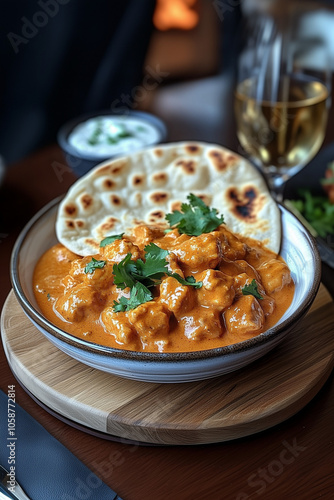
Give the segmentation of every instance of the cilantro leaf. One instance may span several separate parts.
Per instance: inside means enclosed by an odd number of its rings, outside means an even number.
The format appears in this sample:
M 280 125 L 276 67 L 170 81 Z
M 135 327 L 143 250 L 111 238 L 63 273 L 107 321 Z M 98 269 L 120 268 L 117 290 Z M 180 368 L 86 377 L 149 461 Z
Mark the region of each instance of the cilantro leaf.
M 162 249 L 153 243 L 151 243 L 144 248 L 145 254 L 145 262 L 140 259 L 136 261 L 137 267 L 138 277 L 149 278 L 155 280 L 160 280 L 168 271 L 168 264 L 166 258 L 169 253 L 167 250 Z
M 165 259 L 169 253 L 169 251 L 161 248 L 155 244 L 154 243 L 150 243 L 150 244 L 145 246 L 144 249 L 146 258 L 152 258 L 157 257 L 155 258 Z
M 121 312 L 128 311 L 137 307 L 142 304 L 152 300 L 153 296 L 149 289 L 141 283 L 137 282 L 131 289 L 130 298 L 122 297 L 120 298 L 119 302 L 115 301 L 113 307 L 114 312 Z
M 95 270 L 96 269 L 100 268 L 99 269 L 103 268 L 106 264 L 106 261 L 104 260 L 98 260 L 93 257 L 89 263 L 87 263 L 84 269 L 84 272 L 87 274 L 92 274 Z
M 180 233 L 184 233 L 193 236 L 198 236 L 204 233 L 208 233 L 215 230 L 220 225 L 224 223 L 224 217 L 222 216 L 218 217 L 218 211 L 214 208 L 210 208 L 198 197 L 191 193 L 190 193 L 187 198 L 191 204 L 182 203 L 181 208 L 181 212 L 176 210 L 171 213 L 166 215 L 166 219 L 169 223 L 171 227 L 176 227 Z
M 129 252 L 124 259 L 117 264 L 114 264 L 113 267 L 114 283 L 118 288 L 123 289 L 127 288 L 127 287 L 131 288 L 135 285 L 136 281 L 132 275 L 134 270 L 135 270 L 134 263 L 131 259 L 132 255 Z
M 122 296 L 118 302 L 115 300 L 114 299 L 113 306 L 113 311 L 116 312 L 123 312 L 127 310 L 128 299 L 127 298 Z
M 110 244 L 119 239 L 123 239 L 122 238 L 124 234 L 125 233 L 120 233 L 122 234 L 113 235 L 105 237 L 100 243 L 100 247 L 104 247 Z
M 247 284 L 243 287 L 242 292 L 242 294 L 245 295 L 252 295 L 256 298 L 259 299 L 263 299 L 258 290 L 258 286 L 256 281 L 254 278 L 248 286 Z
M 136 307 L 142 303 L 152 300 L 153 296 L 149 289 L 161 283 L 162 277 L 167 275 L 176 279 L 182 284 L 192 286 L 199 289 L 202 285 L 202 282 L 197 282 L 193 276 L 188 277 L 184 279 L 179 275 L 168 270 L 168 262 L 165 260 L 169 252 L 152 243 L 144 247 L 145 255 L 145 261 L 141 259 L 134 261 L 131 260 L 131 253 L 128 253 L 124 259 L 119 263 L 113 265 L 114 283 L 117 288 L 123 289 L 127 287 L 130 288 L 130 298 L 121 297 L 119 302 L 114 301 L 113 307 L 115 312 L 127 311 Z
M 197 289 L 197 288 L 201 288 L 203 284 L 201 281 L 196 281 L 194 277 L 193 276 L 189 276 L 184 279 L 179 275 L 177 273 L 173 273 L 167 272 L 168 276 L 175 278 L 178 282 L 184 285 L 191 286 L 192 286 Z
M 132 287 L 138 281 L 143 283 L 148 288 L 160 283 L 161 278 L 168 272 L 167 264 L 165 257 L 169 253 L 152 243 L 143 249 L 147 249 L 147 253 L 145 253 L 145 261 L 138 259 L 135 261 L 131 261 L 131 254 L 129 254 L 118 264 L 114 265 L 113 269 L 114 277 L 114 282 L 118 288 Z

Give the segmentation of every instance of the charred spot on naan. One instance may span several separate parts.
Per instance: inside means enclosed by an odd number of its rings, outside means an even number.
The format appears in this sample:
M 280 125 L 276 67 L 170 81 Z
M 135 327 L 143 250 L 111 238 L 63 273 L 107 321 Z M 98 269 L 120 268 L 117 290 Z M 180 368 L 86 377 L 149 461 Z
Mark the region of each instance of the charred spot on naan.
M 75 217 L 77 213 L 77 206 L 73 203 L 69 203 L 65 205 L 63 209 L 66 217 L 69 216 Z
M 73 220 L 66 219 L 64 222 L 65 224 L 66 228 L 70 230 L 75 229 L 75 224 Z
M 102 182 L 102 186 L 105 190 L 109 190 L 114 188 L 115 187 L 115 183 L 112 179 L 108 178 L 107 178 Z
M 181 211 L 181 208 L 182 202 L 177 200 L 173 200 L 169 205 L 169 213 L 175 211 Z
M 127 159 L 118 159 L 120 160 L 115 160 L 108 164 L 100 167 L 97 167 L 92 173 L 93 177 L 98 177 L 102 175 L 106 175 L 109 174 L 113 175 L 118 176 L 124 173 L 125 170 L 129 163 Z
M 96 229 L 95 231 L 96 235 L 96 237 L 100 242 L 107 234 L 112 234 L 115 230 L 116 225 L 121 221 L 115 217 L 110 216 L 105 219 L 104 220 Z M 94 241 L 96 240 L 91 240 Z
M 95 203 L 94 201 L 94 197 L 92 196 L 88 193 L 84 193 L 79 197 L 78 202 L 79 207 L 83 210 L 83 212 L 89 213 L 93 208 Z
M 115 226 L 118 221 L 120 220 L 114 217 L 109 217 L 100 227 L 103 232 L 109 231 L 113 229 Z
M 186 153 L 192 155 L 190 154 L 196 155 L 200 154 L 202 150 L 202 149 L 199 145 L 193 144 L 189 144 L 184 147 Z
M 208 152 L 209 159 L 210 159 L 215 169 L 219 172 L 221 172 L 225 170 L 229 167 L 237 163 L 237 157 L 232 154 L 217 150 L 212 150 Z
M 111 205 L 115 207 L 119 207 L 123 205 L 123 201 L 121 197 L 113 193 L 113 194 L 110 195 L 110 201 Z
M 144 186 L 145 184 L 145 175 L 141 174 L 134 174 L 136 175 L 132 176 L 130 183 L 131 186 L 135 188 L 140 188 Z
M 165 204 L 168 200 L 171 194 L 165 191 L 155 191 L 149 195 L 149 199 L 152 204 L 155 205 L 160 205 Z
M 165 216 L 165 212 L 161 210 L 156 210 L 149 213 L 147 219 L 148 224 L 164 225 L 168 225 L 166 223 Z
M 68 230 L 73 231 L 79 230 L 80 232 L 85 226 L 85 221 L 81 219 L 66 219 L 65 221 L 65 225 Z
M 82 229 L 85 225 L 85 221 L 80 219 L 76 219 L 78 220 L 75 220 L 75 224 L 77 228 Z
M 84 244 L 88 246 L 95 251 L 94 252 L 94 253 L 98 253 L 99 251 L 99 242 L 98 242 L 92 238 L 85 238 L 84 240 Z
M 197 162 L 196 162 L 193 160 L 188 160 L 183 159 L 176 161 L 175 166 L 177 167 L 181 167 L 181 168 L 186 175 L 191 175 L 195 173 L 196 172 Z
M 259 192 L 257 188 L 253 186 L 247 186 L 240 190 L 238 188 L 232 187 L 227 190 L 226 196 L 231 206 L 231 210 L 237 218 L 245 222 L 253 223 L 258 219 L 258 215 L 262 208 L 265 202 L 265 196 Z
M 166 172 L 160 171 L 161 172 L 154 173 L 151 178 L 153 184 L 157 185 L 158 186 L 162 186 L 168 183 L 168 175 Z
M 162 157 L 164 153 L 163 149 L 159 148 L 154 148 L 153 153 L 154 155 L 158 157 Z
M 207 206 L 210 206 L 212 201 L 212 196 L 206 194 L 198 193 L 195 195 L 202 200 Z

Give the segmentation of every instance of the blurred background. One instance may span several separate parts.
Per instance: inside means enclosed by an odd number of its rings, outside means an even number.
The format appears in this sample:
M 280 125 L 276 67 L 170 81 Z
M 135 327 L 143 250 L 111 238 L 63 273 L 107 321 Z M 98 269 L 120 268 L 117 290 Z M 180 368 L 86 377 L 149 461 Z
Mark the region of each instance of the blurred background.
M 234 150 L 238 149 L 233 116 L 233 90 L 242 19 L 259 11 L 269 12 L 272 16 L 283 16 L 292 9 L 302 9 L 310 13 L 303 29 L 325 32 L 334 55 L 334 1 L 238 0 L 125 0 L 118 2 L 103 0 L 2 0 L 1 5 L 0 25 L 1 33 L 0 56 L 2 72 L 0 83 L 0 153 L 8 166 L 42 147 L 56 142 L 56 135 L 60 126 L 68 120 L 86 112 L 107 109 L 122 111 L 127 108 L 154 113 L 166 123 L 168 130 L 168 140 L 201 140 L 218 143 Z

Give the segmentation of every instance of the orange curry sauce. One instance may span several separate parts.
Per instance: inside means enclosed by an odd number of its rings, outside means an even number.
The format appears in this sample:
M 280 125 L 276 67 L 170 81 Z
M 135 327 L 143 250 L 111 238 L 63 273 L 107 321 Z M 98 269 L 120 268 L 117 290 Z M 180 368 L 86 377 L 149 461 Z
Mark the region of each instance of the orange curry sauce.
M 107 261 L 104 267 L 87 274 L 83 270 L 92 257 L 79 257 L 60 244 L 55 245 L 41 257 L 34 272 L 34 289 L 37 301 L 43 314 L 53 323 L 67 332 L 95 343 L 129 350 L 159 352 L 182 352 L 208 349 L 231 344 L 256 336 L 276 323 L 290 305 L 294 292 L 294 284 L 289 270 L 283 259 L 264 247 L 260 242 L 234 235 L 223 224 L 213 232 L 191 237 L 174 230 L 166 234 L 160 229 L 143 225 L 135 227 L 131 236 L 125 236 L 102 248 L 94 258 Z M 169 270 L 185 277 L 193 275 L 197 281 L 202 281 L 203 286 L 198 289 L 180 284 L 176 279 L 166 276 L 154 290 L 154 300 L 143 304 L 127 312 L 114 312 L 113 305 L 122 296 L 129 297 L 129 289 L 121 290 L 113 284 L 113 265 L 119 262 L 130 252 L 133 260 L 144 257 L 144 247 L 152 242 L 170 252 L 167 258 Z M 242 293 L 244 286 L 250 284 L 255 278 L 262 300 Z

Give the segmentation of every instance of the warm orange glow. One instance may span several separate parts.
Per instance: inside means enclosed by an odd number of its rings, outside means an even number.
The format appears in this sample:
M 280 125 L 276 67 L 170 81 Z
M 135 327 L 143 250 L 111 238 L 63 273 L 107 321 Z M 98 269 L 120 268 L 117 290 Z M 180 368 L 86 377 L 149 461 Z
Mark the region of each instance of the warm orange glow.
M 191 30 L 198 24 L 198 13 L 193 10 L 193 6 L 196 4 L 197 0 L 158 0 L 153 19 L 155 27 L 162 31 L 165 31 L 171 29 L 178 29 Z

